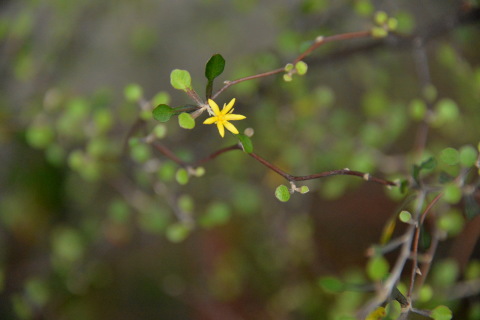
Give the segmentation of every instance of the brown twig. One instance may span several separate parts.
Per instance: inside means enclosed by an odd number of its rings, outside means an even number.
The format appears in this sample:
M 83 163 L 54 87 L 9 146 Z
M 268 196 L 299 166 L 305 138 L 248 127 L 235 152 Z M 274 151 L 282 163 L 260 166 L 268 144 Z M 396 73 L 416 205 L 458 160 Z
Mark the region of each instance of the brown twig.
M 312 52 L 325 43 L 358 38 L 371 37 L 371 31 L 360 31 L 358 32 L 352 32 L 335 35 L 331 36 L 323 37 L 317 37 L 313 44 L 309 47 L 293 60 L 292 64 L 295 64 L 301 60 L 302 60 Z M 241 82 L 265 77 L 276 74 L 281 73 L 286 70 L 282 67 L 274 70 L 238 79 L 231 81 L 225 81 L 225 85 L 216 92 L 211 98 L 214 99 L 225 90 L 230 87 Z
M 418 271 L 418 247 L 420 232 L 420 227 L 422 226 L 427 215 L 431 209 L 443 195 L 443 191 L 435 197 L 428 205 L 422 214 L 420 218 L 415 227 L 416 227 L 412 247 L 412 269 L 410 278 L 410 282 L 409 289 L 407 295 L 408 298 L 411 299 L 413 291 L 416 275 Z

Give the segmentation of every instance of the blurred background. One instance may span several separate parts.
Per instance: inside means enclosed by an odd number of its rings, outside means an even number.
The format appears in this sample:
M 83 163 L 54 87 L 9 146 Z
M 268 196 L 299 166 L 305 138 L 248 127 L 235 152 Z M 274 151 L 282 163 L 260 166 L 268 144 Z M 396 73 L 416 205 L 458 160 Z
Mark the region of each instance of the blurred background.
M 265 0 L 116 1 L 2 0 L 0 10 L 0 319 L 347 319 L 373 294 L 360 291 L 333 292 L 319 280 L 326 276 L 360 284 L 369 283 L 365 270 L 367 248 L 379 242 L 386 222 L 406 206 L 401 192 L 354 177 L 341 176 L 303 182 L 311 191 L 304 195 L 295 192 L 286 204 L 275 199 L 275 187 L 289 183 L 241 151 L 231 151 L 203 164 L 205 175 L 184 180 L 178 165 L 138 139 L 158 129 L 162 144 L 185 162 L 194 162 L 237 142 L 231 135 L 221 139 L 214 126 L 203 126 L 199 120 L 194 131 L 180 128 L 175 117 L 159 127 L 145 103 L 181 106 L 192 103 L 187 95 L 170 87 L 170 71 L 177 68 L 190 71 L 193 88 L 204 97 L 204 65 L 213 54 L 220 53 L 226 60 L 225 72 L 216 80 L 214 91 L 220 89 L 222 82 L 279 68 L 299 55 L 317 37 L 372 29 L 374 12 L 382 10 L 398 20 L 398 33 L 383 39 L 358 39 L 325 44 L 307 58 L 308 74 L 285 83 L 281 75 L 240 83 L 223 92 L 215 101 L 220 105 L 236 97 L 235 112 L 248 118 L 235 123 L 239 131 L 253 127 L 254 152 L 291 174 L 304 175 L 342 168 L 368 172 L 383 179 L 409 179 L 414 164 L 449 147 L 476 149 L 480 135 L 480 21 L 477 1 Z M 445 222 L 445 239 L 437 250 L 438 268 L 428 286 L 436 294 L 418 302 L 426 309 L 446 303 L 463 319 L 479 319 L 480 304 L 470 297 L 450 299 L 447 292 L 456 280 L 467 277 L 480 278 L 478 193 L 473 192 L 468 203 L 438 205 L 438 211 L 454 218 Z M 455 177 L 463 168 L 444 165 L 447 173 Z M 431 119 L 426 137 L 421 129 L 427 116 Z M 393 236 L 401 234 L 402 226 L 397 226 Z M 398 252 L 387 256 L 393 262 Z

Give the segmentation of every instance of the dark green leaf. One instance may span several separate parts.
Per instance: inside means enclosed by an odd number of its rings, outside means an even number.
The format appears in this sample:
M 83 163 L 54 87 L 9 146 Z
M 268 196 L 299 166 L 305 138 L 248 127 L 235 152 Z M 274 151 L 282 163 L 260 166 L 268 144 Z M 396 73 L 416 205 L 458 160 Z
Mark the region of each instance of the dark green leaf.
M 468 219 L 472 219 L 475 217 L 480 214 L 480 207 L 475 198 L 473 194 L 470 194 L 465 197 L 465 201 L 466 209 L 465 214 Z
M 436 158 L 430 157 L 419 165 L 414 165 L 412 174 L 414 179 L 418 184 L 419 182 L 419 176 L 421 171 L 425 169 L 426 170 L 431 170 L 435 168 L 437 163 L 435 159 Z
M 220 75 L 223 71 L 224 70 L 225 62 L 224 58 L 219 54 L 214 54 L 206 64 L 205 75 L 208 80 L 206 88 L 206 94 L 207 98 L 210 98 L 212 94 L 213 87 L 213 83 L 214 79 Z
M 243 148 L 246 153 L 252 153 L 253 151 L 253 145 L 250 138 L 247 136 L 243 134 L 238 134 L 237 136 Z
M 167 122 L 175 112 L 171 107 L 165 104 L 160 104 L 152 111 L 154 119 L 161 122 Z
M 206 64 L 205 75 L 209 82 L 214 80 L 214 78 L 218 77 L 224 71 L 225 61 L 223 57 L 219 54 L 214 54 Z

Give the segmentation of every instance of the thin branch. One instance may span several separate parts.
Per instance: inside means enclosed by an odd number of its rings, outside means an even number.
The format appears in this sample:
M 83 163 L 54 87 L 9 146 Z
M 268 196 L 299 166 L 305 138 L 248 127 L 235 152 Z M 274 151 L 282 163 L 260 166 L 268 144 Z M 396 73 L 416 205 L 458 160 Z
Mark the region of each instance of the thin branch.
M 218 95 L 231 86 L 232 86 L 241 82 L 260 78 L 265 77 L 283 72 L 284 72 L 284 68 L 283 67 L 271 71 L 249 76 L 235 80 L 231 81 L 224 81 L 225 85 L 215 93 L 212 97 L 212 99 L 215 99 Z
M 358 32 L 352 32 L 346 33 L 325 37 L 319 36 L 309 48 L 308 48 L 293 60 L 292 64 L 295 64 L 301 60 L 302 60 L 312 52 L 325 43 L 358 38 L 371 37 L 371 31 L 360 31 Z M 282 67 L 274 70 L 246 77 L 231 81 L 225 81 L 225 85 L 215 93 L 211 98 L 214 99 L 225 90 L 230 87 L 241 82 L 265 77 L 276 74 L 281 73 L 286 70 Z
M 413 243 L 412 254 L 413 259 L 412 264 L 412 269 L 410 278 L 410 282 L 409 289 L 407 295 L 408 298 L 411 299 L 414 286 L 415 280 L 416 275 L 419 270 L 418 267 L 418 247 L 420 232 L 420 228 L 431 209 L 443 195 L 443 191 L 435 197 L 428 205 L 421 216 L 416 226 Z
M 312 180 L 326 177 L 330 176 L 341 175 L 350 175 L 360 177 L 367 181 L 371 181 L 387 186 L 396 186 L 396 183 L 382 179 L 371 176 L 369 173 L 365 173 L 357 171 L 353 171 L 349 169 L 344 169 L 327 171 L 315 174 L 302 176 L 296 176 L 289 174 L 277 167 L 258 155 L 254 153 L 249 153 L 250 156 L 265 166 L 291 182 L 296 181 L 301 181 Z

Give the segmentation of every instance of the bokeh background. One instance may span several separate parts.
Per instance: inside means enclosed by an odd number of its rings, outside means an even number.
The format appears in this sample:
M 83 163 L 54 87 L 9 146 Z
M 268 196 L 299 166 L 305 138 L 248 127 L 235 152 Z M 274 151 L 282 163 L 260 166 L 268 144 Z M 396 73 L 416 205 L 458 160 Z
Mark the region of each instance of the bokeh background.
M 239 150 L 226 153 L 204 164 L 205 176 L 191 177 L 186 185 L 177 182 L 179 166 L 152 148 L 131 139 L 145 137 L 158 123 L 128 93 L 141 88 L 143 100 L 180 106 L 191 103 L 188 96 L 170 86 L 170 71 L 177 68 L 190 71 L 193 86 L 203 97 L 205 62 L 218 52 L 226 59 L 226 68 L 214 87 L 219 90 L 221 82 L 278 68 L 292 60 L 318 36 L 371 29 L 374 12 L 381 9 L 398 20 L 398 34 L 382 39 L 361 39 L 332 43 L 321 47 L 305 60 L 309 67 L 308 74 L 285 83 L 281 75 L 245 82 L 229 88 L 217 98 L 218 105 L 236 98 L 235 111 L 248 117 L 235 125 L 241 130 L 254 128 L 254 151 L 289 173 L 302 175 L 343 168 L 367 172 L 385 179 L 409 179 L 413 164 L 448 147 L 477 147 L 480 135 L 480 35 L 478 6 L 475 1 L 265 0 L 116 1 L 2 0 L 0 6 L 0 319 L 338 319 L 353 314 L 372 294 L 361 290 L 333 293 L 320 285 L 322 277 L 329 276 L 360 284 L 369 283 L 365 271 L 367 248 L 380 241 L 385 223 L 405 206 L 402 194 L 356 177 L 334 177 L 304 182 L 311 189 L 306 195 L 296 194 L 285 204 L 275 198 L 275 187 L 287 182 Z M 436 257 L 439 267 L 429 284 L 435 298 L 425 298 L 420 306 L 431 308 L 440 303 L 449 305 L 463 319 L 479 319 L 480 305 L 470 295 L 452 300 L 446 292 L 458 279 L 479 277 L 479 244 L 478 193 L 472 192 L 468 213 L 463 203 L 438 207 L 454 217 L 454 224 L 447 220 L 445 241 L 440 244 Z M 181 129 L 174 118 L 157 130 L 167 131 L 161 142 L 183 160 L 193 162 L 237 141 L 231 136 L 221 139 L 213 126 L 198 125 L 193 131 Z M 422 123 L 424 100 L 434 117 L 424 147 L 419 149 Z M 446 173 L 459 174 L 453 168 Z

